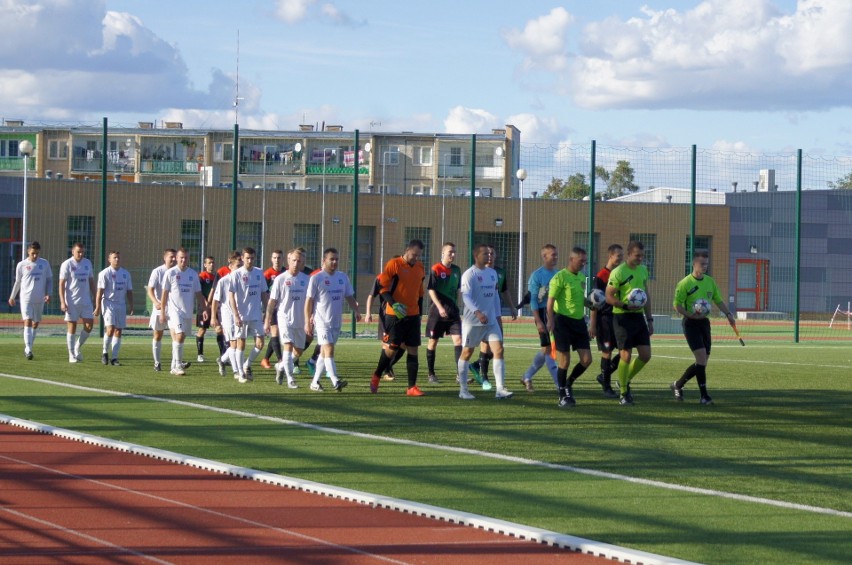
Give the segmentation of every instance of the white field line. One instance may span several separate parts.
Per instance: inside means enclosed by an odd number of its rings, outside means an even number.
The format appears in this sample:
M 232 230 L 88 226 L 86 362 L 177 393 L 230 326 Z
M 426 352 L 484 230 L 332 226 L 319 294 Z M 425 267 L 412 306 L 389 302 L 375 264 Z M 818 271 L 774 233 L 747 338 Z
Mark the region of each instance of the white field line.
M 328 485 L 247 468 L 77 432 L 0 414 L 0 423 L 16 426 L 76 441 L 229 475 L 367 505 L 371 507 L 379 507 L 479 529 L 524 540 L 532 541 L 636 565 L 698 565 L 691 562 L 590 540 L 474 514 Z M 393 563 L 406 563 L 368 553 L 348 546 L 342 546 L 320 539 L 209 509 L 67 473 L 39 465 L 4 456 L 0 458 L 123 491 L 253 525 L 267 528 L 287 534 Z
M 509 455 L 493 453 L 467 448 L 429 443 L 333 428 L 264 415 L 166 398 L 100 389 L 30 377 L 0 373 L 0 377 L 35 382 L 72 389 L 121 397 L 159 402 L 236 416 L 250 418 L 322 432 L 396 444 L 481 457 L 524 465 L 574 473 L 602 478 L 610 479 L 670 490 L 766 505 L 787 509 L 847 518 L 852 518 L 851 512 L 729 492 L 682 485 L 609 472 L 541 461 Z

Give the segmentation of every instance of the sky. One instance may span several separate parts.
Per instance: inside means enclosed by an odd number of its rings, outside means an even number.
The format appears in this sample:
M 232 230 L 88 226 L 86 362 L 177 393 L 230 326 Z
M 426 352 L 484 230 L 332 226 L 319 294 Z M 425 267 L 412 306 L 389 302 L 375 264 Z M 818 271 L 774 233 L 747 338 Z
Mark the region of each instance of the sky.
M 237 83 L 239 87 L 239 122 L 242 129 L 294 130 L 300 123 L 344 125 L 345 130 L 485 133 L 511 123 L 520 129 L 523 143 L 580 144 L 593 140 L 610 147 L 678 148 L 691 146 L 734 152 L 785 152 L 800 148 L 808 154 L 852 156 L 852 40 L 852 3 L 847 0 L 613 0 L 546 2 L 481 0 L 414 2 L 382 0 L 181 0 L 176 2 L 125 0 L 0 0 L 0 117 L 36 123 L 99 123 L 104 115 L 113 124 L 133 126 L 138 121 L 182 121 L 187 128 L 232 128 Z

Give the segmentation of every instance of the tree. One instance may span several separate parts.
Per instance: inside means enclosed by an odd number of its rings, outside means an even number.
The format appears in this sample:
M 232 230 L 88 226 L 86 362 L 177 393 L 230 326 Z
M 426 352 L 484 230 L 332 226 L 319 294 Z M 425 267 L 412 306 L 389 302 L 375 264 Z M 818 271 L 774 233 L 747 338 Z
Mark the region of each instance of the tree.
M 640 188 L 634 181 L 635 177 L 635 173 L 629 162 L 625 160 L 619 160 L 612 171 L 608 171 L 601 167 L 596 167 L 596 176 L 606 184 L 606 189 L 605 194 L 608 199 L 613 198 L 634 192 Z
M 827 185 L 830 189 L 847 190 L 852 189 L 852 171 L 846 175 L 840 178 L 835 181 L 828 181 Z
M 579 200 L 589 195 L 590 191 L 590 187 L 586 182 L 586 176 L 580 173 L 572 174 L 565 182 L 561 178 L 553 177 L 542 197 L 550 199 L 570 199 Z

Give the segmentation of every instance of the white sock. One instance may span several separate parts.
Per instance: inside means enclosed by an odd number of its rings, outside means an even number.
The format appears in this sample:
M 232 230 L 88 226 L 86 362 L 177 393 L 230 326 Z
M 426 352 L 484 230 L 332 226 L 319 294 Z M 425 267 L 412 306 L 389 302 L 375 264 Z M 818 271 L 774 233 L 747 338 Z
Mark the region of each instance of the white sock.
M 23 338 L 25 347 L 25 351 L 30 352 L 32 349 L 32 345 L 34 340 L 33 337 L 33 328 L 24 326 Z
M 324 356 L 320 355 L 317 359 L 315 373 L 313 379 L 313 384 L 318 384 L 320 379 L 322 375 L 325 371 L 325 360 Z
M 184 348 L 185 342 L 183 342 L 176 344 L 178 345 L 177 350 L 177 368 L 181 368 L 184 352 Z
M 102 353 L 104 354 L 108 354 L 111 350 L 111 337 L 110 335 L 105 333 L 103 339 L 103 349 Z
M 30 347 L 30 349 L 32 349 L 37 333 L 37 328 L 33 327 L 31 330 Z
M 237 348 L 229 347 L 226 354 L 230 363 L 234 374 L 240 374 L 241 370 L 237 353 Z
M 76 354 L 79 354 L 83 345 L 92 333 L 84 330 L 80 333 L 77 343 L 75 351 Z
M 112 359 L 118 359 L 121 342 L 121 338 L 119 337 L 120 338 L 116 338 L 113 340 L 112 349 Z
M 157 340 L 152 340 L 152 351 L 154 362 L 158 364 L 161 363 L 161 356 L 162 342 Z
M 174 370 L 180 368 L 180 344 L 176 341 L 172 341 L 172 350 L 171 369 Z
M 492 366 L 498 392 L 505 387 L 505 381 L 504 377 L 505 369 L 505 360 L 501 358 L 500 359 L 494 358 Z
M 66 343 L 69 354 L 69 356 L 74 356 L 74 350 L 75 334 L 71 333 L 66 333 Z
M 284 360 L 282 361 L 284 364 L 284 369 L 287 376 L 288 380 L 293 380 L 294 358 L 293 351 L 284 351 Z
M 457 364 L 457 371 L 459 376 L 460 388 L 460 392 L 468 392 L 468 375 L 469 361 L 466 361 L 460 358 Z
M 328 377 L 329 377 L 333 385 L 337 385 L 338 379 L 336 372 L 336 365 L 334 359 L 331 357 L 327 357 L 324 361 Z
M 244 350 L 236 349 L 236 357 L 238 368 L 239 373 L 243 375 L 244 371 L 243 367 L 245 362 L 245 354 Z
M 256 348 L 258 347 L 253 347 L 248 356 L 248 364 L 251 365 L 255 359 L 262 351 L 263 350 Z

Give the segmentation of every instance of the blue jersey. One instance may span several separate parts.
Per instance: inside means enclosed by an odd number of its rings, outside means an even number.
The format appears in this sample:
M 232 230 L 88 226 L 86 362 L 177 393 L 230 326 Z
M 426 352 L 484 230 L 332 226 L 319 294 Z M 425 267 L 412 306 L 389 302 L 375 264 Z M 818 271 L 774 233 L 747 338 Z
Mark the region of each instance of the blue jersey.
M 539 310 L 546 309 L 547 305 L 549 286 L 551 280 L 559 269 L 549 270 L 544 267 L 540 267 L 531 274 L 528 284 L 528 289 L 530 293 L 530 308 L 533 310 Z

